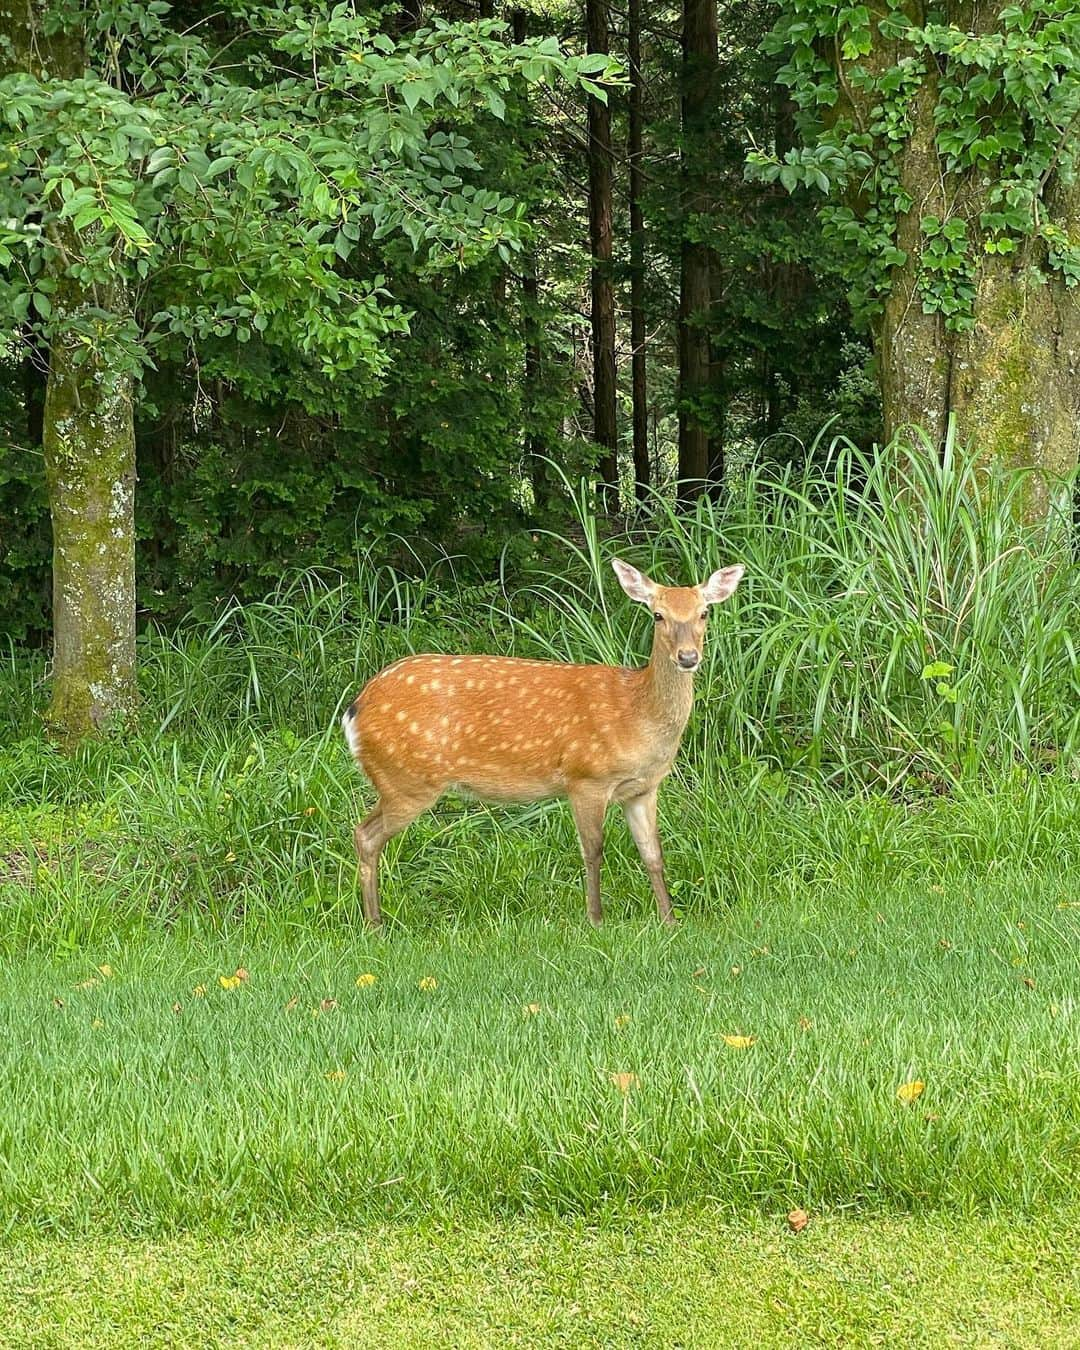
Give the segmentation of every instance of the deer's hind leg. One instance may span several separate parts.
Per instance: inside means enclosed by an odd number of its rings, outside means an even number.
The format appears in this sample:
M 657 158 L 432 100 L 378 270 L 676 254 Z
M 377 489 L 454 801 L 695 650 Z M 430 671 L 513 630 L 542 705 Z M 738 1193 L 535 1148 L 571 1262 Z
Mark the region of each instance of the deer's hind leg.
M 604 820 L 608 804 L 607 791 L 583 786 L 570 795 L 570 802 L 579 836 L 585 868 L 586 882 L 587 911 L 590 922 L 598 927 L 602 921 L 602 909 L 600 887 Z
M 354 840 L 359 866 L 365 921 L 375 929 L 382 925 L 378 881 L 378 865 L 385 844 L 408 827 L 418 816 L 434 802 L 439 794 L 434 792 L 408 794 L 383 792 L 374 809 L 355 827 Z

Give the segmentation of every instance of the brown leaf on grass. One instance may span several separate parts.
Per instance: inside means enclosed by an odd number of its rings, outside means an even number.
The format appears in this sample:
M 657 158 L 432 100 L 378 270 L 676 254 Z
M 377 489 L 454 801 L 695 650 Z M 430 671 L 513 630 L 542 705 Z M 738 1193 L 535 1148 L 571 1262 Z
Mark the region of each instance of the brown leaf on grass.
M 172 1012 L 178 1015 L 182 1013 L 182 1005 L 179 1001 L 175 1001 L 172 1006 Z
M 246 982 L 249 978 L 249 973 L 246 969 L 241 967 L 236 969 L 235 974 L 236 979 L 241 982 Z
M 1035 989 L 1036 985 L 1035 980 L 1030 977 L 1026 976 L 1021 980 L 1024 986 L 1029 989 Z
M 337 1000 L 332 998 L 323 998 L 320 1003 L 319 1008 L 321 1012 L 327 1012 L 335 1009 L 339 1006 Z
M 631 1072 L 618 1072 L 609 1074 L 610 1081 L 624 1095 L 628 1093 L 631 1088 L 639 1085 L 639 1080 L 637 1075 Z
M 809 1216 L 807 1212 L 799 1207 L 790 1211 L 787 1217 L 787 1222 L 790 1230 L 795 1233 L 799 1233 L 806 1228 L 809 1222 Z
M 800 1016 L 798 1024 L 800 1030 L 805 1031 L 812 1029 L 813 1025 L 813 1021 L 805 1016 Z
M 288 1012 L 292 1010 L 297 1006 L 299 1001 L 298 996 L 292 996 L 284 1006 L 284 1011 Z
M 699 967 L 693 971 L 692 978 L 696 979 L 704 977 L 706 974 L 706 969 L 703 967 Z
M 54 1007 L 61 1010 L 64 1009 L 65 1005 L 64 1001 L 58 997 L 54 997 L 52 1001 Z
M 925 1083 L 921 1080 L 913 1080 L 898 1087 L 896 1094 L 897 1099 L 906 1104 L 911 1104 L 921 1096 L 925 1088 Z

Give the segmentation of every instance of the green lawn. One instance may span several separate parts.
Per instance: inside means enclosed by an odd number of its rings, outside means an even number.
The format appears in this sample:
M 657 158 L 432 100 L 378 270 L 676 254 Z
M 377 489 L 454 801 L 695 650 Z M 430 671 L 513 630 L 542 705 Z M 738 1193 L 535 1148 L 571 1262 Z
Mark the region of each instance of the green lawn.
M 451 1213 L 466 1218 L 631 1212 L 714 1200 L 731 1214 L 856 1206 L 863 1214 L 948 1209 L 1033 1212 L 1069 1201 L 1080 1173 L 1080 1004 L 1077 999 L 1080 919 L 1069 877 L 1004 875 L 956 890 L 913 885 L 785 897 L 663 932 L 644 904 L 594 933 L 579 915 L 393 929 L 385 939 L 345 929 L 334 936 L 249 923 L 227 934 L 114 933 L 79 954 L 31 952 L 5 962 L 0 1018 L 0 1204 L 11 1228 L 40 1234 L 159 1233 L 184 1225 L 227 1234 L 256 1222 L 356 1223 Z M 926 1089 L 908 1104 L 896 1092 L 917 1079 Z
M 794 1344 L 1065 1348 L 1080 1345 L 1080 1296 L 1076 1258 L 1080 1228 L 1075 1211 L 1038 1220 L 946 1216 L 868 1219 L 821 1214 L 797 1237 L 780 1216 L 739 1223 L 702 1204 L 626 1219 L 447 1224 L 435 1214 L 421 1224 L 319 1229 L 272 1228 L 210 1237 L 197 1231 L 158 1240 L 35 1241 L 0 1247 L 0 1344 L 16 1347 L 231 1346 L 315 1347 L 392 1346 L 738 1347 Z

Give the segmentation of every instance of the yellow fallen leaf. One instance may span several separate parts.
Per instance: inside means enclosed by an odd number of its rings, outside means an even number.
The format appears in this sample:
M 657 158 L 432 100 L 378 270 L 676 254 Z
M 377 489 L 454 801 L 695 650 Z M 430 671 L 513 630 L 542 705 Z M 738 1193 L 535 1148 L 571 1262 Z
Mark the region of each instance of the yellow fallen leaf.
M 197 984 L 193 990 L 193 996 L 198 997 L 203 997 L 206 993 L 206 986 L 202 984 Z
M 340 1068 L 327 1072 L 325 1075 L 326 1079 L 338 1082 L 343 1081 L 346 1077 L 346 1071 Z
M 172 1012 L 178 1015 L 182 1013 L 182 1005 L 179 1001 L 175 1001 L 172 1006 Z
M 528 1016 L 539 1014 L 542 1010 L 542 1006 L 538 1003 L 530 1003 L 523 1006 L 523 1013 Z
M 110 978 L 114 975 L 113 968 L 107 963 L 99 966 L 98 969 L 99 973 L 105 978 Z
M 104 1028 L 105 1022 L 100 1018 L 93 1019 L 91 1024 L 92 1028 L 96 1030 Z
M 724 1034 L 722 1038 L 726 1045 L 732 1048 L 739 1049 L 747 1049 L 755 1043 L 757 1038 L 755 1036 L 735 1035 L 728 1035 Z
M 296 1007 L 299 1001 L 298 996 L 292 996 L 284 1006 L 284 1011 L 291 1011 Z
M 614 1019 L 614 1025 L 617 1029 L 621 1029 L 627 1026 L 631 1020 L 631 1016 L 628 1014 L 619 1014 Z
M 356 987 L 361 988 L 371 987 L 376 981 L 376 976 L 372 973 L 366 972 L 361 974 L 356 978 L 355 983 Z
M 434 991 L 437 987 L 437 981 L 435 977 L 429 976 L 425 976 L 418 981 L 418 986 L 421 991 L 427 992 Z
M 229 851 L 224 856 L 224 861 L 227 863 L 231 863 L 237 861 L 237 856 L 234 851 Z
M 912 1103 L 921 1096 L 925 1088 L 925 1083 L 921 1080 L 913 1080 L 902 1085 L 897 1089 L 896 1096 L 899 1101 L 906 1103 Z
M 74 985 L 73 988 L 77 990 L 86 990 L 97 986 L 101 982 L 95 978 L 90 978 Z
M 242 981 L 236 976 L 229 976 L 221 975 L 219 978 L 219 983 L 222 988 L 226 990 L 231 990 L 239 986 Z
M 627 1094 L 632 1087 L 636 1087 L 639 1083 L 638 1075 L 630 1072 L 610 1073 L 610 1080 L 622 1094 Z

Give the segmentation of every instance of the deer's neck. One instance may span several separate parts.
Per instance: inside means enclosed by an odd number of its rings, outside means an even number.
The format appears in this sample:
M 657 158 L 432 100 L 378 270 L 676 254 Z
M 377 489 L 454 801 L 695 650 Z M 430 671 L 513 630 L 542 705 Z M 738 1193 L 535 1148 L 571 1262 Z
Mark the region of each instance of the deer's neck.
M 667 654 L 662 654 L 655 643 L 650 662 L 643 673 L 646 705 L 650 716 L 661 730 L 671 736 L 676 745 L 680 740 L 690 715 L 693 699 L 694 674 L 678 670 Z

